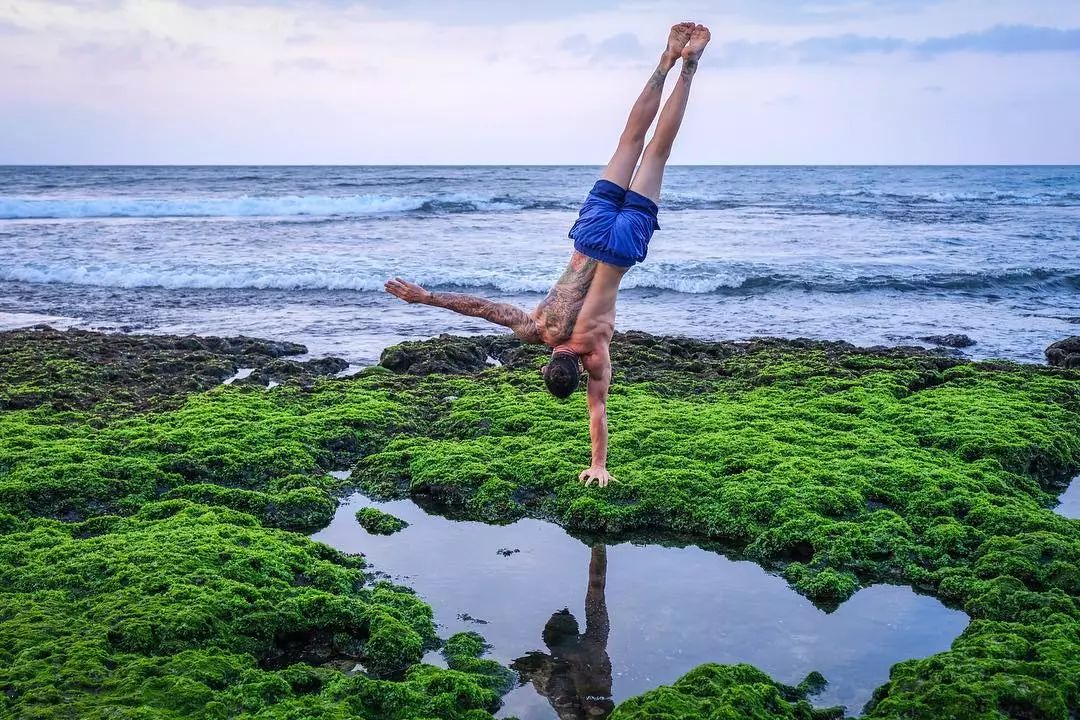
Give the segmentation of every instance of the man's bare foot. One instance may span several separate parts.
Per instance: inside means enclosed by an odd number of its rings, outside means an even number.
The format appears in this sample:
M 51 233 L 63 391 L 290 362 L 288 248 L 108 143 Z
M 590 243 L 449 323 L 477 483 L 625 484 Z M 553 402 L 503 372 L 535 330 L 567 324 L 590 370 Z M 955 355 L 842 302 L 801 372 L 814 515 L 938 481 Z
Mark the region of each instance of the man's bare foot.
M 672 26 L 663 58 L 672 64 L 679 59 L 696 26 L 694 22 L 683 22 Z
M 689 40 L 681 51 L 681 56 L 685 63 L 692 63 L 696 65 L 706 46 L 711 38 L 711 34 L 709 30 L 706 26 L 698 24 L 692 30 Z

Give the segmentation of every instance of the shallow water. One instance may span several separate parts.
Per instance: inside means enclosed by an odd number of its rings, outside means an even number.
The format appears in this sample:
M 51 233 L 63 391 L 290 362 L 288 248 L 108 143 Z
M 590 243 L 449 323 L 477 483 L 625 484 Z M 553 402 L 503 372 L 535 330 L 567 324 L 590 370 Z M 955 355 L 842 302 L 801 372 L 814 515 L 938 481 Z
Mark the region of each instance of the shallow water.
M 507 695 L 500 715 L 534 719 L 601 717 L 606 713 L 589 713 L 674 680 L 703 662 L 752 663 L 784 683 L 796 684 L 813 669 L 823 673 L 830 685 L 813 702 L 821 706 L 841 704 L 857 714 L 897 661 L 943 652 L 968 623 L 967 615 L 902 586 L 878 585 L 861 590 L 832 613 L 826 613 L 757 565 L 693 547 L 680 548 L 626 543 L 589 546 L 554 524 L 528 519 L 506 526 L 457 521 L 429 514 L 409 500 L 376 503 L 357 493 L 340 506 L 332 523 L 312 537 L 347 552 L 363 552 L 374 569 L 414 589 L 433 606 L 441 637 L 463 630 L 478 630 L 492 645 L 491 657 L 520 669 L 524 684 Z M 356 509 L 374 505 L 411 523 L 408 528 L 390 537 L 368 535 L 355 520 Z M 426 660 L 440 662 L 434 652 Z
M 1059 498 L 1059 505 L 1054 509 L 1057 513 L 1068 518 L 1080 519 L 1080 476 L 1073 479 L 1065 491 Z

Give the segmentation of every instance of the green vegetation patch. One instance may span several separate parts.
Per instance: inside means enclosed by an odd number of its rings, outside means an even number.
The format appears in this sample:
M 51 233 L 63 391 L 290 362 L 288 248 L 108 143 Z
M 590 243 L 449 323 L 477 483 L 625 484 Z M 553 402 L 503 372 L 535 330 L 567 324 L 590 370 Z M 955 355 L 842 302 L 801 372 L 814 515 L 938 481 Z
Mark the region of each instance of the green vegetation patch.
M 102 516 L 79 524 L 49 520 L 7 521 L 0 545 L 0 571 L 5 579 L 0 595 L 0 709 L 2 716 L 23 718 L 208 717 L 302 717 L 481 718 L 499 698 L 488 666 L 445 670 L 418 664 L 424 649 L 436 643 L 430 607 L 404 589 L 386 584 L 365 585 L 361 561 L 292 533 L 264 529 L 252 515 L 176 500 L 147 504 L 131 518 Z M 334 661 L 363 667 L 352 676 L 319 665 Z
M 362 508 L 356 512 L 356 519 L 363 528 L 372 534 L 391 535 L 407 527 L 408 523 L 391 514 L 372 507 Z
M 629 334 L 615 340 L 609 467 L 620 482 L 603 490 L 575 482 L 590 457 L 584 393 L 560 403 L 545 393 L 538 370 L 544 354 L 505 338 L 448 339 L 391 348 L 382 367 L 345 379 L 298 379 L 281 387 L 223 386 L 192 394 L 186 385 L 129 382 L 108 360 L 22 339 L 0 369 L 0 556 L 6 581 L 0 590 L 0 716 L 485 718 L 509 680 L 502 669 L 481 657 L 482 639 L 456 635 L 446 646 L 447 670 L 417 662 L 435 640 L 429 608 L 402 588 L 365 583 L 359 563 L 297 535 L 328 523 L 344 485 L 325 472 L 354 465 L 352 480 L 374 495 L 436 499 L 457 515 L 500 523 L 526 516 L 549 518 L 573 530 L 604 534 L 647 532 L 733 547 L 784 575 L 796 590 L 829 607 L 864 585 L 883 581 L 910 584 L 964 609 L 974 620 L 948 652 L 898 664 L 870 705 L 871 718 L 1068 718 L 1080 709 L 1080 525 L 1047 509 L 1080 462 L 1080 378 L 1069 370 L 1000 363 L 974 364 L 912 350 L 862 350 L 840 343 L 788 342 L 706 343 Z M 815 717 L 807 702 L 750 668 L 704 666 L 677 683 L 620 706 L 622 717 Z
M 457 382 L 424 434 L 395 437 L 382 451 L 362 458 L 353 474 L 370 493 L 431 496 L 479 520 L 504 521 L 527 515 L 551 518 L 569 528 L 594 533 L 671 532 L 733 547 L 783 574 L 797 590 L 828 607 L 844 601 L 862 585 L 880 581 L 914 585 L 964 609 L 974 620 L 948 653 L 898 664 L 868 710 L 873 718 L 1067 718 L 1080 707 L 1080 525 L 1047 509 L 1080 463 L 1080 381 L 1075 373 L 1009 363 L 971 363 L 900 350 L 877 353 L 830 343 L 752 343 L 742 347 L 627 337 L 613 351 L 616 379 L 608 404 L 611 432 L 609 467 L 620 482 L 602 491 L 573 482 L 589 460 L 587 413 L 583 392 L 562 403 L 544 393 L 535 369 L 543 360 L 539 353 L 508 369 L 482 371 L 472 383 Z M 648 695 L 644 717 L 798 717 L 798 708 L 777 706 L 735 674 L 716 679 L 714 668 L 668 691 Z M 702 682 L 705 694 L 674 701 Z M 388 354 L 398 364 L 401 350 Z
M 805 698 L 804 686 L 793 688 L 776 683 L 760 670 L 745 664 L 729 665 L 705 664 L 691 671 L 671 686 L 658 689 L 620 704 L 610 716 L 611 720 L 655 720 L 659 718 L 693 718 L 703 720 L 833 720 L 845 717 L 842 708 L 815 709 Z

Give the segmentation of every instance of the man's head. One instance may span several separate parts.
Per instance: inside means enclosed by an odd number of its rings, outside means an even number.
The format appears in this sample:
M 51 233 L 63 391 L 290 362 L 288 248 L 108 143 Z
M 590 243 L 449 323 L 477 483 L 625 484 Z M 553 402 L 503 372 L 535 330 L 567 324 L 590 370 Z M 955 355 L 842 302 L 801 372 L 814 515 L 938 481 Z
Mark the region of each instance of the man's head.
M 549 392 L 557 398 L 564 399 L 570 396 L 578 386 L 580 377 L 579 359 L 577 354 L 571 351 L 563 349 L 555 349 L 548 363 L 542 369 L 545 384 Z

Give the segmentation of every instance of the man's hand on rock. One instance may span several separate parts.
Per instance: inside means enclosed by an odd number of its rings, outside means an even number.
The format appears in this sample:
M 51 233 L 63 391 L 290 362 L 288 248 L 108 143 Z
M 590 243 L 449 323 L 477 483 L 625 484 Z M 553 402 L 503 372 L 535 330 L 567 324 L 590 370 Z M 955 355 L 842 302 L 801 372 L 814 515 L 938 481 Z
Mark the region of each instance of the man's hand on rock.
M 585 486 L 591 485 L 594 480 L 597 482 L 598 487 L 604 488 L 610 483 L 618 482 L 618 480 L 611 475 L 605 467 L 591 467 L 579 473 L 579 481 L 583 482 Z

